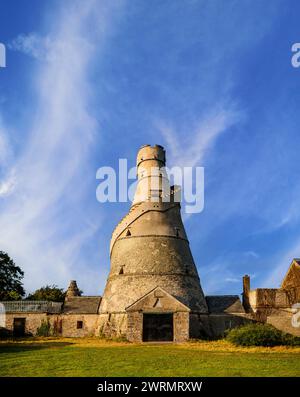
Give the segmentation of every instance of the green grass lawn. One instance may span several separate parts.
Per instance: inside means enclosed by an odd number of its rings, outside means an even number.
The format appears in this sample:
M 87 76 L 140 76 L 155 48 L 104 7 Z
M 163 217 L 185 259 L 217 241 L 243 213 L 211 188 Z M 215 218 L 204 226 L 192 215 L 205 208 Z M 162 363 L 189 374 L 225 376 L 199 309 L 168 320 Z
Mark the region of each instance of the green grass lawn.
M 133 344 L 122 342 L 107 342 L 97 339 L 34 339 L 20 341 L 0 342 L 0 376 L 152 376 L 300 376 L 300 348 L 279 347 L 275 348 L 237 348 L 224 341 L 212 342 L 193 342 L 182 344 Z

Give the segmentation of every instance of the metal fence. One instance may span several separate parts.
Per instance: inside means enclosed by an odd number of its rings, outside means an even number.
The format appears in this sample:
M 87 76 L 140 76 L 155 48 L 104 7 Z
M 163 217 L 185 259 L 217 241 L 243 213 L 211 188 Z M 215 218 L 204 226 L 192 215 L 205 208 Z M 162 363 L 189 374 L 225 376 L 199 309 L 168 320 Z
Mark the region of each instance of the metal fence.
M 2 301 L 0 303 L 4 305 L 5 311 L 6 313 L 13 312 L 33 312 L 37 313 L 38 312 L 57 313 L 61 312 L 62 307 L 62 303 L 61 302 L 39 301 Z

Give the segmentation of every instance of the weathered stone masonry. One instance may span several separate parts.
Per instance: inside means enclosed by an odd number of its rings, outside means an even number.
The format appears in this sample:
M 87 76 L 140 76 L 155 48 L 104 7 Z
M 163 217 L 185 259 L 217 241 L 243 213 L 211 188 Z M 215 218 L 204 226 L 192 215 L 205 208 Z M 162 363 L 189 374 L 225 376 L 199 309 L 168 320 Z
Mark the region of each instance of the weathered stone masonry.
M 300 301 L 300 259 L 293 260 L 280 288 L 250 290 L 250 276 L 243 277 L 243 302 L 237 295 L 215 296 L 204 296 L 197 269 L 192 255 L 180 212 L 180 187 L 170 185 L 165 170 L 165 150 L 160 146 L 145 145 L 139 151 L 137 157 L 137 167 L 138 183 L 132 206 L 113 231 L 110 246 L 110 254 L 111 266 L 103 296 L 81 296 L 76 281 L 72 280 L 69 286 L 64 303 L 46 302 L 0 302 L 0 312 L 6 311 L 5 328 L 8 332 L 35 335 L 42 322 L 49 322 L 53 334 L 68 337 L 100 336 L 111 337 L 126 337 L 129 341 L 136 342 L 159 340 L 183 342 L 191 338 L 222 335 L 226 329 L 235 327 L 250 321 L 267 322 L 284 331 L 300 336 L 300 327 L 293 326 L 291 321 L 295 311 L 292 306 Z

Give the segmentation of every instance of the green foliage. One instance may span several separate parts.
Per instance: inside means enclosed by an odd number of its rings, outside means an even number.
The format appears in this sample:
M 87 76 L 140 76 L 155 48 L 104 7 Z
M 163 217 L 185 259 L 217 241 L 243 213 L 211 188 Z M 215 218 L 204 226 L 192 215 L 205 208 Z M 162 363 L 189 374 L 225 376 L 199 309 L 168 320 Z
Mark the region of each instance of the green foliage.
M 0 301 L 11 300 L 20 300 L 25 294 L 25 292 L 21 281 L 24 277 L 24 273 L 21 268 L 15 265 L 14 261 L 10 258 L 8 254 L 0 250 Z
M 289 334 L 284 333 L 270 325 L 269 324 L 251 323 L 231 330 L 227 333 L 226 338 L 227 340 L 237 346 L 264 346 L 268 347 L 284 345 L 291 346 L 300 346 L 300 338 L 294 336 Z
M 34 292 L 33 294 L 29 294 L 26 299 L 27 300 L 41 300 L 59 302 L 63 302 L 65 298 L 65 294 L 67 294 L 63 291 L 64 290 L 57 287 L 59 286 L 53 285 L 47 285 L 43 287 L 42 287 Z
M 51 335 L 51 329 L 50 324 L 48 320 L 42 320 L 42 322 L 40 326 L 37 330 L 37 336 L 42 336 L 47 337 Z

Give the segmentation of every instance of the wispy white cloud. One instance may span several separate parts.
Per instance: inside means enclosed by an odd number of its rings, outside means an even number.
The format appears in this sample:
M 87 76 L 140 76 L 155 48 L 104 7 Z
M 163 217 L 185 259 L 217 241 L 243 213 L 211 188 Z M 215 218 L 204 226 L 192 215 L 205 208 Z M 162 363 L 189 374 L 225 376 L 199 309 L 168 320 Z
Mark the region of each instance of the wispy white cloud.
M 25 34 L 21 34 L 10 42 L 7 47 L 12 50 L 18 51 L 30 56 L 39 60 L 49 60 L 52 53 L 53 56 L 53 45 L 54 43 L 50 37 L 51 36 L 47 36 L 43 37 L 38 34 L 34 32 L 26 35 Z
M 58 12 L 48 35 L 44 38 L 33 32 L 30 36 L 21 35 L 11 43 L 11 47 L 43 61 L 33 72 L 35 76 L 33 80 L 36 98 L 28 108 L 32 115 L 27 141 L 22 152 L 15 161 L 13 167 L 14 173 L 9 168 L 0 186 L 1 211 L 0 218 L 1 228 L 0 243 L 1 249 L 8 251 L 25 271 L 25 284 L 28 290 L 38 287 L 42 284 L 55 283 L 65 286 L 70 278 L 85 276 L 84 285 L 80 284 L 81 288 L 87 292 L 98 290 L 99 276 L 95 277 L 94 270 L 85 263 L 82 248 L 85 243 L 100 228 L 101 214 L 96 221 L 82 204 L 84 199 L 85 173 L 95 171 L 88 169 L 88 157 L 99 130 L 99 125 L 94 115 L 90 112 L 91 84 L 89 77 L 90 65 L 101 53 L 101 47 L 105 42 L 107 34 L 112 27 L 112 10 L 121 3 L 114 3 L 114 7 L 91 0 L 83 2 L 67 2 Z M 0 130 L 0 154 L 4 162 L 5 144 Z M 13 186 L 13 192 L 6 198 Z
M 173 166 L 192 166 L 201 165 L 205 155 L 208 155 L 210 151 L 214 146 L 219 136 L 224 133 L 233 125 L 239 122 L 242 117 L 242 113 L 234 109 L 234 106 L 220 106 L 211 110 L 209 114 L 204 118 L 200 118 L 193 130 L 186 134 L 182 131 L 178 131 L 176 127 L 164 121 L 157 121 L 156 126 L 167 143 L 168 147 L 168 153 L 169 163 Z
M 13 193 L 14 189 L 16 185 L 16 181 L 15 170 L 13 169 L 11 169 L 8 174 L 5 178 L 6 179 L 0 180 L 0 199 Z
M 241 279 L 234 277 L 226 277 L 225 280 L 225 282 L 234 283 L 240 283 L 241 281 Z
M 13 149 L 11 144 L 9 140 L 9 133 L 5 127 L 0 114 L 0 198 L 11 194 L 15 186 L 15 175 L 13 165 Z
M 224 106 L 215 107 L 205 118 L 200 118 L 193 130 L 186 133 L 183 131 L 178 131 L 175 126 L 168 124 L 163 121 L 156 121 L 156 127 L 167 144 L 168 152 L 168 167 L 187 167 L 204 166 L 203 160 L 209 156 L 213 156 L 213 150 L 218 138 L 229 130 L 234 125 L 238 123 L 242 120 L 243 116 L 242 112 L 237 110 L 232 106 Z M 185 172 L 185 178 L 193 178 L 193 172 L 191 168 Z M 183 212 L 183 220 L 186 221 L 191 217 L 192 213 Z
M 5 127 L 2 119 L 0 114 L 0 167 L 3 168 L 7 166 L 10 159 L 11 159 L 12 153 L 12 148 L 9 142 L 9 136 L 8 132 Z
M 245 274 L 250 275 L 251 280 L 256 279 L 258 274 L 253 265 L 255 265 L 259 259 L 259 254 L 251 250 L 245 251 L 236 251 L 228 249 L 227 251 L 220 253 L 208 264 L 202 264 L 200 271 L 201 280 L 206 294 L 210 295 L 223 293 L 225 291 L 230 294 L 231 293 L 240 294 L 242 291 L 242 279 Z
M 252 258 L 256 259 L 259 258 L 260 255 L 257 252 L 253 251 L 245 251 L 243 254 L 244 256 L 248 258 Z
M 231 263 L 227 263 L 225 259 L 219 257 L 207 266 L 202 268 L 200 273 L 201 279 L 201 283 L 206 295 L 213 295 L 218 294 L 225 290 L 230 291 L 229 293 L 240 293 L 242 288 L 242 274 L 237 274 L 237 272 L 231 269 Z M 235 289 L 234 287 L 234 291 L 231 285 L 236 284 Z M 238 282 L 241 282 L 239 287 Z
M 296 239 L 290 246 L 288 249 L 282 250 L 278 253 L 277 257 L 271 265 L 267 274 L 261 283 L 261 287 L 272 288 L 278 288 L 281 284 L 286 273 L 291 263 L 294 258 L 300 258 L 300 239 Z

